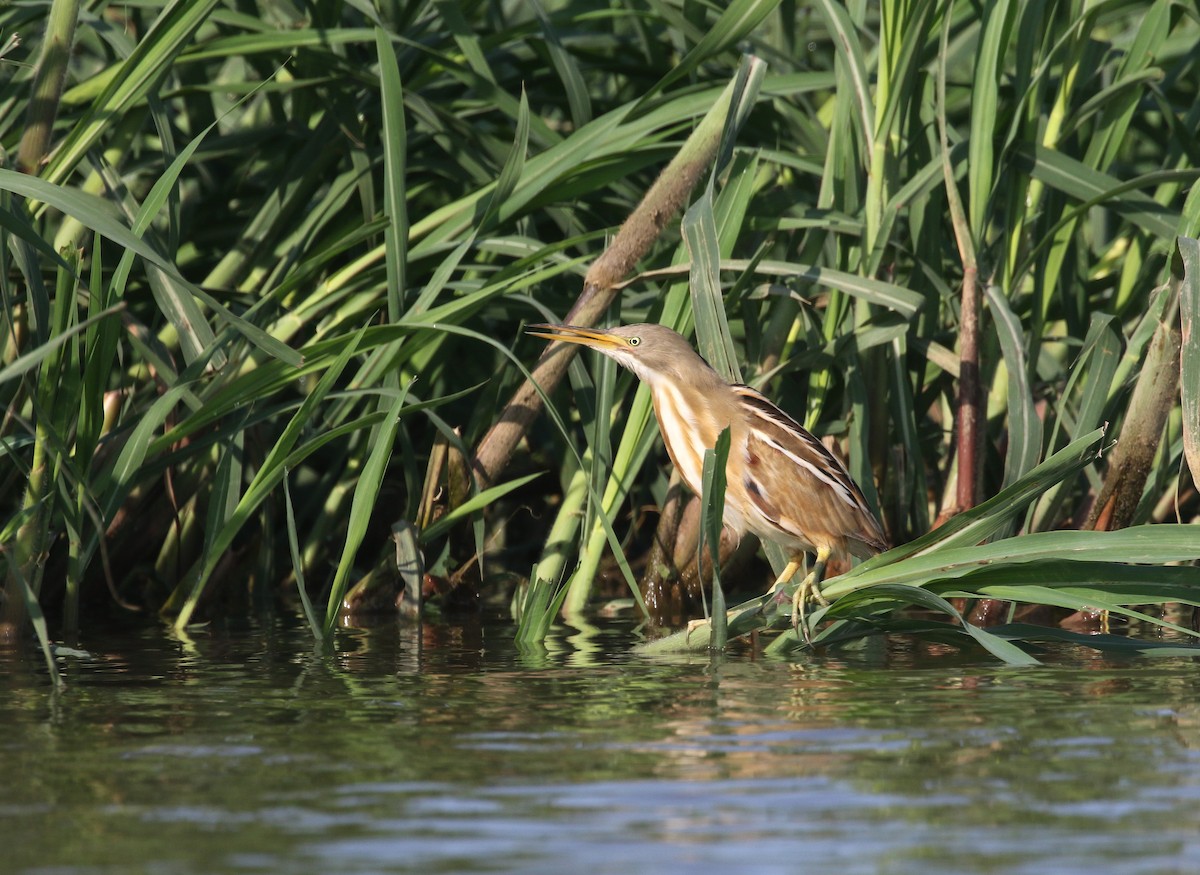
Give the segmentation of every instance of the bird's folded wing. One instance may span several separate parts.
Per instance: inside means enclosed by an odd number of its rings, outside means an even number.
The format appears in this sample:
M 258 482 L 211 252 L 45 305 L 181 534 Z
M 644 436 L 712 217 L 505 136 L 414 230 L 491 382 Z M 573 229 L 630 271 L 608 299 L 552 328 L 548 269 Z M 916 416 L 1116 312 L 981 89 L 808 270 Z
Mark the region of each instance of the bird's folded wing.
M 814 436 L 759 392 L 743 385 L 734 388 L 750 423 L 746 446 L 745 486 L 748 495 L 762 514 L 783 532 L 810 544 L 842 542 L 850 552 L 859 553 L 858 544 L 844 541 L 860 542 L 874 552 L 887 545 L 882 532 L 863 494 L 840 460 Z

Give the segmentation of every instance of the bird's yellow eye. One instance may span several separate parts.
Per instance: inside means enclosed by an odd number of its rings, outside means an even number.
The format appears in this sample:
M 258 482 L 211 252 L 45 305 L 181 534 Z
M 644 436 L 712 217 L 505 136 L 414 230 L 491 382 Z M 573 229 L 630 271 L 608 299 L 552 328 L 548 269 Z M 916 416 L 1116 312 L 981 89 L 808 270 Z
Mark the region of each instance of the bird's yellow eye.
M 629 337 L 627 342 L 631 346 L 635 347 L 639 345 L 641 341 L 640 337 Z

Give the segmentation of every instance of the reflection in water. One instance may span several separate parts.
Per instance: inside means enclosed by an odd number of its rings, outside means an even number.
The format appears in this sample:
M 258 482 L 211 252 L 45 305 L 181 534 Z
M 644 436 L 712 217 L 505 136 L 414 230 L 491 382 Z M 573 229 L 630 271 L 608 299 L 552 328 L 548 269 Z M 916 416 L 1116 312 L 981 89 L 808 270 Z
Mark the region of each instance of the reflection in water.
M 0 678 L 5 703 L 0 765 L 6 777 L 0 840 L 15 855 L 6 868 L 15 872 L 232 872 L 562 872 L 566 862 L 593 872 L 664 871 L 851 872 L 1183 872 L 1200 851 L 1200 738 L 1194 665 L 1182 659 L 1117 663 L 1073 650 L 1051 655 L 1045 669 L 1005 670 L 983 657 L 938 653 L 907 642 L 878 643 L 862 653 L 797 662 L 772 661 L 752 652 L 649 660 L 630 656 L 631 629 L 615 622 L 560 630 L 545 650 L 518 652 L 508 623 L 343 629 L 331 655 L 315 648 L 300 625 L 248 630 L 214 626 L 184 642 L 151 630 L 122 640 L 82 642 L 87 654 L 64 661 L 67 691 L 52 696 L 39 676 L 36 654 L 6 656 Z

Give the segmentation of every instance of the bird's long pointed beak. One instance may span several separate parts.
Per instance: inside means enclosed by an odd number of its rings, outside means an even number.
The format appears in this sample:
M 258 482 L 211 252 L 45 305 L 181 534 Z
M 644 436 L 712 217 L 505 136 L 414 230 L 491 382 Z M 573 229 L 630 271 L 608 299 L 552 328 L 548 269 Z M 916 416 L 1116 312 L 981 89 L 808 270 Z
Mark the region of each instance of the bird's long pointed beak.
M 566 325 L 538 324 L 530 324 L 526 329 L 527 334 L 545 339 L 579 344 L 598 349 L 612 348 L 622 345 L 620 340 L 603 329 L 595 329 Z

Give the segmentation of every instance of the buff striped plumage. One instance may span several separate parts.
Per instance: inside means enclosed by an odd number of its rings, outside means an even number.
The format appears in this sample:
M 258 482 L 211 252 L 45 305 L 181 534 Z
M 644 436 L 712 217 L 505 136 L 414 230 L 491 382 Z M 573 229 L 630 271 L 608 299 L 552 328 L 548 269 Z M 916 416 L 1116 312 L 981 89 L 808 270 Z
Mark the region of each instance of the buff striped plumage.
M 824 444 L 760 393 L 748 386 L 732 387 L 749 419 L 743 480 L 744 493 L 770 529 L 811 550 L 826 546 L 833 552 L 865 557 L 886 549 L 887 543 L 881 527 L 863 494 L 842 463 Z M 756 531 L 760 536 L 771 537 L 766 532 Z
M 698 495 L 701 490 L 704 450 L 713 446 L 724 427 L 731 427 L 731 445 L 726 474 L 725 523 L 740 534 L 750 532 L 784 547 L 794 559 L 805 552 L 815 552 L 822 567 L 826 556 L 869 556 L 886 548 L 887 542 L 879 522 L 845 465 L 811 433 L 757 390 L 745 385 L 726 383 L 678 333 L 659 325 L 630 325 L 601 330 L 539 324 L 530 329 L 537 336 L 591 346 L 634 372 L 650 388 L 656 416 L 667 451 L 685 483 Z

